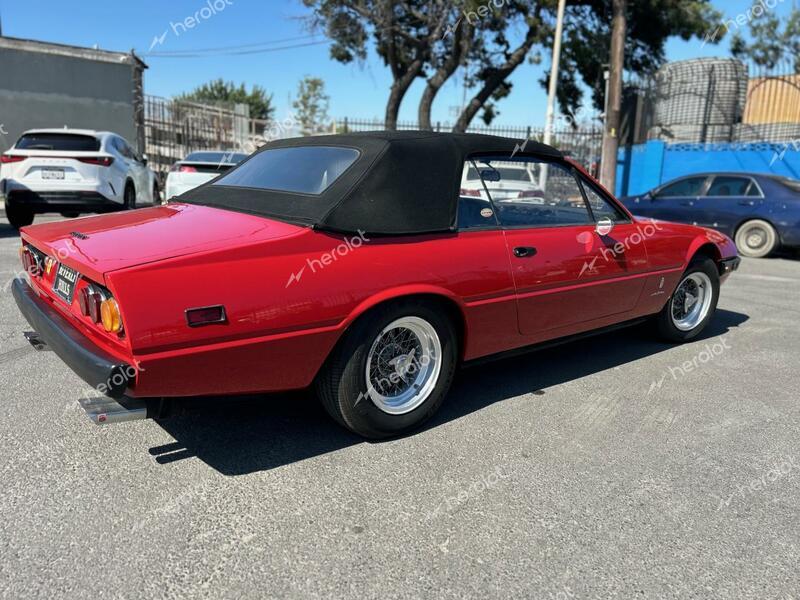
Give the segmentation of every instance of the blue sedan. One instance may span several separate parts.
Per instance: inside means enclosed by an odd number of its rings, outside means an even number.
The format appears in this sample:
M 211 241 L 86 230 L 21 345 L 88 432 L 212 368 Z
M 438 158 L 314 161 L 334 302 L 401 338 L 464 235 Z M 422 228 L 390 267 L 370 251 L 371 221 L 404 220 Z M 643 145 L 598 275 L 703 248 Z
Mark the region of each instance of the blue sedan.
M 717 229 L 734 239 L 741 255 L 751 257 L 765 257 L 781 247 L 800 247 L 800 181 L 778 176 L 750 173 L 706 173 L 681 177 L 642 195 L 622 198 L 623 203 L 636 215 L 670 221 L 700 225 Z

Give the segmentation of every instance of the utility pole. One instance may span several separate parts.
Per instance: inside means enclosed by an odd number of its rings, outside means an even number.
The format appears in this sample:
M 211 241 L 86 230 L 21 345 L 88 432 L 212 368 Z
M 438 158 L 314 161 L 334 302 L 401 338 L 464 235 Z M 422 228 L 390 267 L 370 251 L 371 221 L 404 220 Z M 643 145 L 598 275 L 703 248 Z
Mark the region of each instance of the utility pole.
M 610 192 L 615 193 L 618 147 L 619 149 L 619 131 L 621 120 L 622 81 L 624 66 L 624 45 L 627 25 L 626 18 L 626 0 L 613 0 L 612 35 L 605 126 L 602 153 L 601 182 Z
M 544 144 L 550 144 L 552 140 L 552 133 L 555 117 L 555 104 L 560 63 L 560 59 L 563 31 L 563 25 L 566 0 L 559 0 L 551 70 L 549 82 L 548 99 L 544 137 Z M 548 175 L 547 165 L 542 164 L 540 174 L 540 187 L 542 191 L 546 190 L 547 179 Z

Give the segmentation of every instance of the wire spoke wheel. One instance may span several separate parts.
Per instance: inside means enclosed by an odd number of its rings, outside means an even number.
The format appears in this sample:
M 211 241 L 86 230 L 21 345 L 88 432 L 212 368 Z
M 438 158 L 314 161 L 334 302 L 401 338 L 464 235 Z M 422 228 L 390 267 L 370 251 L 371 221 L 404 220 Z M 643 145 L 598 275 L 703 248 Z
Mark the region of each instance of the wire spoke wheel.
M 367 394 L 375 405 L 383 412 L 394 415 L 406 414 L 421 405 L 430 395 L 436 386 L 441 370 L 442 346 L 436 330 L 431 323 L 421 318 L 409 316 L 397 319 L 385 327 L 374 340 L 367 356 L 366 369 Z
M 678 287 L 672 298 L 670 308 L 673 323 L 680 331 L 690 331 L 700 324 L 708 314 L 713 298 L 713 292 L 710 278 L 704 272 L 694 272 L 684 278 Z

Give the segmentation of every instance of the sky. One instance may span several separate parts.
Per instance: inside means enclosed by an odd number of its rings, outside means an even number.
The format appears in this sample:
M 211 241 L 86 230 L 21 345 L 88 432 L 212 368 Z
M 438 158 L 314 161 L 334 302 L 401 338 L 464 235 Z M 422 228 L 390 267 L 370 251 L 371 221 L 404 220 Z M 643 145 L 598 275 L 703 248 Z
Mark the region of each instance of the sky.
M 330 100 L 330 116 L 337 118 L 382 118 L 391 78 L 388 70 L 373 53 L 363 64 L 344 65 L 329 59 L 329 45 L 323 36 L 311 37 L 305 19 L 309 12 L 300 0 L 150 0 L 128 1 L 0 0 L 0 15 L 4 35 L 81 46 L 93 46 L 116 51 L 136 50 L 150 67 L 145 74 L 145 93 L 167 97 L 189 91 L 203 83 L 219 77 L 249 86 L 257 83 L 272 94 L 278 119 L 288 117 L 298 82 L 306 75 L 324 78 Z M 513 92 L 498 106 L 500 114 L 493 123 L 498 125 L 539 126 L 544 123 L 546 92 L 538 82 L 550 64 L 548 49 L 541 65 L 523 64 L 512 74 Z M 705 56 L 729 56 L 729 40 L 725 38 L 719 45 L 703 44 L 701 40 L 685 41 L 676 38 L 668 40 L 667 51 L 669 61 Z M 454 122 L 453 111 L 462 104 L 463 88 L 459 78 L 453 78 L 440 93 L 433 108 L 433 122 Z M 262 45 L 245 51 L 271 48 L 269 52 L 180 58 L 148 55 L 148 51 L 164 53 L 256 44 Z M 420 78 L 411 88 L 401 107 L 400 119 L 415 122 L 418 103 L 424 84 Z M 714 5 L 729 19 L 745 14 L 758 0 L 713 0 Z M 787 15 L 794 0 L 772 0 L 779 15 Z M 220 9 L 205 19 L 198 13 L 207 2 L 216 3 Z M 181 22 L 198 14 L 196 27 L 186 29 Z

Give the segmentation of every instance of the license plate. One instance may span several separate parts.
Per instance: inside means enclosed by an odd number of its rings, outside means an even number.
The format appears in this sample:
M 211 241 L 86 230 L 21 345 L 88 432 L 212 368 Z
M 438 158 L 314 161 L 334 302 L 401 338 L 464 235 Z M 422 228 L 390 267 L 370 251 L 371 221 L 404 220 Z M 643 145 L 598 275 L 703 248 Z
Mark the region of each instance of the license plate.
M 69 304 L 72 303 L 75 288 L 78 277 L 78 273 L 74 270 L 64 265 L 59 265 L 59 267 L 54 281 L 53 288 L 55 293 Z
M 42 176 L 42 179 L 57 179 L 62 180 L 66 177 L 63 169 L 44 168 L 41 172 Z

